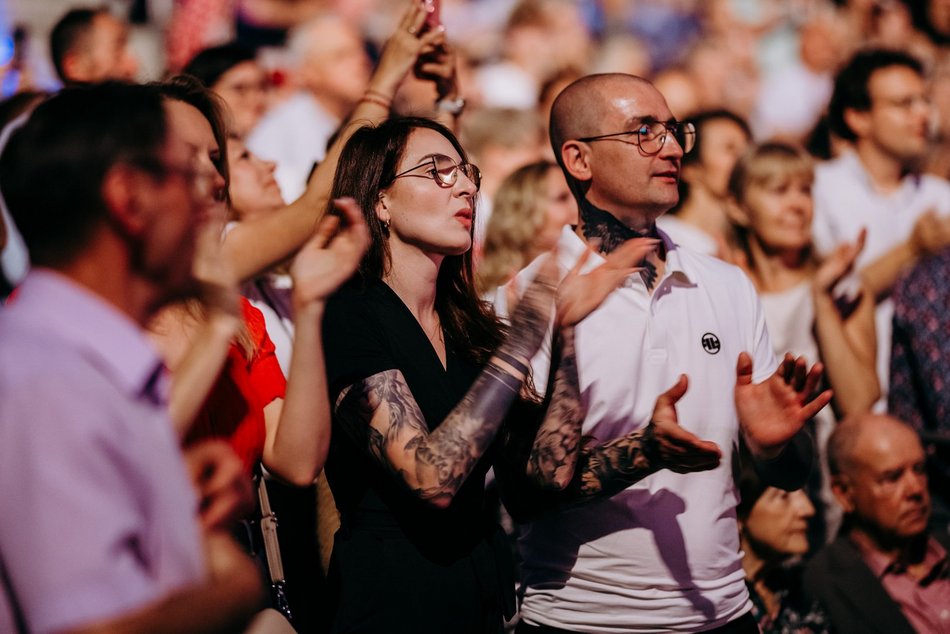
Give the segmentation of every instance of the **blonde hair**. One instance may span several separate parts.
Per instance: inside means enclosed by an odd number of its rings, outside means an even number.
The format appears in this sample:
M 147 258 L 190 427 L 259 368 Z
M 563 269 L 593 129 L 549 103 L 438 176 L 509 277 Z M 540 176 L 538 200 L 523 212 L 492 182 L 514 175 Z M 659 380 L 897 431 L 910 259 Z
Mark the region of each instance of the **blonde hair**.
M 505 178 L 498 190 L 493 201 L 492 213 L 487 226 L 484 251 L 477 273 L 477 288 L 479 293 L 483 294 L 507 282 L 512 275 L 527 265 L 539 230 L 545 220 L 546 178 L 549 171 L 558 167 L 550 161 L 539 161 L 519 168 Z
M 748 192 L 753 187 L 767 187 L 800 178 L 811 184 L 814 179 L 814 171 L 815 161 L 802 147 L 784 142 L 770 141 L 752 147 L 738 160 L 732 171 L 728 184 L 728 190 L 735 203 L 741 207 L 746 205 Z M 736 243 L 751 260 L 749 245 L 749 230 L 733 221 L 731 223 Z

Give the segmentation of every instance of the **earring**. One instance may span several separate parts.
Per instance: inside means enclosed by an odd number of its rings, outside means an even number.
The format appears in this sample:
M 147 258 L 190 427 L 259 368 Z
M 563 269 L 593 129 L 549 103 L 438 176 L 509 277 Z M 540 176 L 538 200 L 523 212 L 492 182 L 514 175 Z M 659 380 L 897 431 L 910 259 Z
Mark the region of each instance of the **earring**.
M 383 232 L 388 238 L 390 231 L 391 219 L 387 219 L 385 220 L 381 220 L 381 223 L 383 227 Z

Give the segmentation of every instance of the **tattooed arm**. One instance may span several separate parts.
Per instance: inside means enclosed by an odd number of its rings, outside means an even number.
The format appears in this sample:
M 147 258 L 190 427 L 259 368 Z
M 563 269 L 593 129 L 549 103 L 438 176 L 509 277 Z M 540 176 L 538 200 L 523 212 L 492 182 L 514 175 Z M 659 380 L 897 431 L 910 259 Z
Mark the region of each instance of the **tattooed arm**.
M 701 440 L 680 426 L 674 404 L 685 394 L 688 384 L 686 376 L 682 374 L 677 383 L 658 398 L 649 425 L 628 434 L 601 444 L 591 441 L 579 450 L 574 475 L 563 491 L 542 491 L 524 475 L 515 453 L 509 452 L 504 463 L 495 465 L 506 507 L 517 521 L 525 521 L 539 514 L 580 505 L 590 501 L 611 496 L 661 469 L 669 469 L 679 474 L 716 468 L 722 453 L 714 443 Z M 523 451 L 522 460 L 529 459 L 529 454 Z
M 528 290 L 513 316 L 509 335 L 460 402 L 437 428 L 430 432 L 423 415 L 400 370 L 394 369 L 375 374 L 347 388 L 337 400 L 336 416 L 343 429 L 368 451 L 373 458 L 407 486 L 414 495 L 438 508 L 447 507 L 476 464 L 492 443 L 510 406 L 516 399 L 527 374 L 527 363 L 540 346 L 551 317 L 556 267 L 552 258 Z
M 544 418 L 534 437 L 534 442 L 527 460 L 527 475 L 537 486 L 563 491 L 571 482 L 575 472 L 581 435 L 581 425 L 586 413 L 580 398 L 574 344 L 574 328 L 570 327 L 562 330 L 555 345 L 555 352 L 560 348 L 559 362 L 554 372 L 554 378 Z M 520 421 L 514 423 L 519 426 Z

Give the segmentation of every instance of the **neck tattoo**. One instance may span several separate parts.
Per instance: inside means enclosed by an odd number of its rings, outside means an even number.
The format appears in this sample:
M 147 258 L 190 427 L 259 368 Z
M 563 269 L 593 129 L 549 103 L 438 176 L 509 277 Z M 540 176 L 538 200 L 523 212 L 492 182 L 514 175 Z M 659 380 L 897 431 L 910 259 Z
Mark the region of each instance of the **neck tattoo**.
M 580 200 L 580 213 L 583 224 L 582 232 L 589 244 L 602 254 L 608 254 L 628 240 L 639 237 L 646 237 L 659 238 L 655 224 L 651 225 L 650 229 L 646 231 L 637 231 L 625 225 L 610 213 L 598 208 L 585 199 Z M 656 266 L 647 259 L 643 259 L 637 266 L 641 267 L 640 276 L 648 289 L 652 291 L 657 279 L 657 273 Z M 665 253 L 662 242 L 657 253 L 659 257 L 665 258 Z

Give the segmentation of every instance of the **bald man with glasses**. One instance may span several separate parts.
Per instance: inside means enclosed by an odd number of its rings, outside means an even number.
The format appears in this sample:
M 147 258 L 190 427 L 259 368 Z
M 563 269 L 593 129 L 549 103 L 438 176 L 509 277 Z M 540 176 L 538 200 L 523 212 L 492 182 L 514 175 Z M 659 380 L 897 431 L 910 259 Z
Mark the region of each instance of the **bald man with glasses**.
M 657 240 L 657 249 L 576 328 L 577 370 L 586 415 L 579 429 L 563 429 L 566 440 L 576 433 L 584 437 L 573 479 L 562 491 L 538 491 L 519 478 L 519 467 L 497 471 L 513 516 L 527 523 L 521 537 L 523 607 L 519 632 L 562 632 L 599 633 L 681 631 L 758 632 L 743 578 L 735 510 L 737 499 L 732 466 L 740 438 L 750 447 L 761 473 L 770 483 L 790 490 L 801 486 L 812 461 L 811 440 L 801 431 L 805 422 L 830 400 L 830 392 L 818 392 L 822 369 L 788 357 L 780 364 L 773 356 L 761 308 L 751 282 L 734 266 L 681 248 L 656 228 L 655 220 L 677 203 L 681 158 L 696 144 L 693 124 L 676 121 L 662 96 L 648 81 L 626 74 L 586 76 L 567 87 L 555 100 L 551 121 L 552 147 L 580 206 L 580 224 L 563 232 L 558 249 L 561 270 L 571 275 L 603 265 L 606 272 L 616 265 L 622 244 L 645 235 Z M 542 389 L 551 371 L 553 341 L 532 360 L 535 385 Z M 520 291 L 534 277 L 535 262 L 513 281 Z

